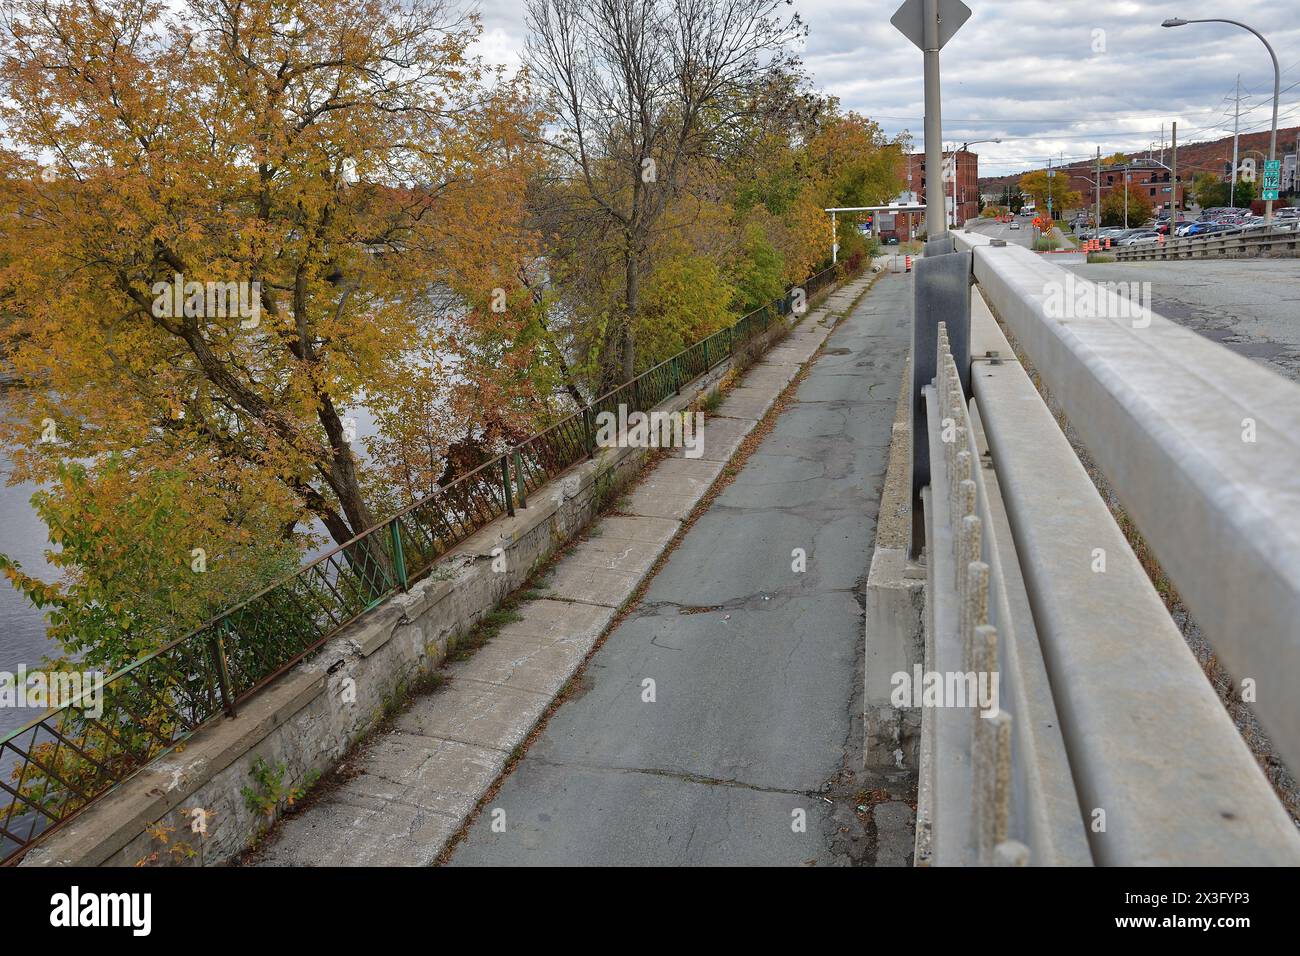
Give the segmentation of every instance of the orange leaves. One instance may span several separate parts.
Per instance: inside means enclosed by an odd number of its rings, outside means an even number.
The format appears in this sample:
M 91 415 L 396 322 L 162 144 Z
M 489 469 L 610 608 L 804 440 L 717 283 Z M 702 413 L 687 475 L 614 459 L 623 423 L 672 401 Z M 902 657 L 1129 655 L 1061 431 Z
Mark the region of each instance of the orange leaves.
M 449 396 L 463 389 L 526 403 L 537 364 L 526 335 L 532 319 L 517 277 L 538 252 L 525 224 L 524 189 L 539 162 L 528 142 L 540 123 L 522 83 L 494 76 L 465 51 L 479 29 L 440 0 L 251 0 L 236 7 L 196 0 L 181 5 L 73 0 L 51 15 L 39 0 L 19 0 L 0 66 L 0 109 L 14 147 L 0 171 L 0 291 L 9 324 L 0 329 L 0 348 L 11 348 L 18 373 L 49 388 L 23 398 L 22 421 L 5 433 L 31 477 L 49 476 L 60 458 L 121 455 L 132 473 L 175 468 L 208 486 L 227 514 L 244 508 L 243 488 L 255 488 L 277 516 L 267 527 L 333 515 L 338 534 L 356 532 L 371 519 L 358 486 L 369 481 L 359 443 L 337 441 L 340 408 L 412 408 L 411 376 L 445 376 L 427 387 Z M 448 439 L 415 431 L 390 416 L 388 441 L 411 444 L 398 458 L 427 455 Z M 34 422 L 56 417 L 60 441 L 44 450 L 34 444 Z M 500 288 L 511 304 L 504 313 L 482 308 Z M 240 303 L 237 310 L 213 309 L 214 289 Z M 436 300 L 449 294 L 464 307 L 448 310 Z

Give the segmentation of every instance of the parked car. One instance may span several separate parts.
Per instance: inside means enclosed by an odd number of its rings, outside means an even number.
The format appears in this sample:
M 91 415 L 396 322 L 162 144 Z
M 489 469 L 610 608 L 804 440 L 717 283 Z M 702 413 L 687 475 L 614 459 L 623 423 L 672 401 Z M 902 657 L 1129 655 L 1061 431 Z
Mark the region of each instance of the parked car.
M 1130 246 L 1148 243 L 1154 243 L 1159 241 L 1159 234 L 1152 230 L 1150 231 L 1141 231 L 1125 237 L 1120 240 L 1118 244 L 1122 246 Z

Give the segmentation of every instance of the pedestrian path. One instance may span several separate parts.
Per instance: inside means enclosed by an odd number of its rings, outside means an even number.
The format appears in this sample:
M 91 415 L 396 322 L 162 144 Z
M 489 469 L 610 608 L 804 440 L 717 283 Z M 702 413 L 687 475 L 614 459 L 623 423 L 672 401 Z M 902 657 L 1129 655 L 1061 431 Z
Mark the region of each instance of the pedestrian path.
M 860 697 L 863 625 L 862 600 L 909 330 L 910 276 L 886 275 L 829 337 L 821 354 L 740 472 L 684 535 L 641 599 L 592 657 L 577 693 L 558 708 L 451 856 L 453 865 L 790 865 L 874 862 L 874 847 L 889 835 L 892 846 L 906 845 L 907 834 L 881 834 L 885 819 L 896 829 L 906 828 L 908 809 L 867 820 L 853 776 L 861 765 Z M 733 419 L 739 432 L 767 412 L 769 397 L 816 347 L 817 335 L 809 330 L 782 347 L 718 408 L 713 427 Z M 636 494 L 654 498 L 652 481 Z

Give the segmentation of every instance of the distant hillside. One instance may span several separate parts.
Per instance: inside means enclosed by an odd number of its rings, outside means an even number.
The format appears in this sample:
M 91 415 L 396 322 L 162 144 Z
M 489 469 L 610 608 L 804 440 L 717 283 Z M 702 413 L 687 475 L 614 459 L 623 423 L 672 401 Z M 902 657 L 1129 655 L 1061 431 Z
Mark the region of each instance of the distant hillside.
M 1186 182 L 1199 172 L 1212 172 L 1222 175 L 1224 164 L 1232 161 L 1232 137 L 1228 136 L 1221 139 L 1184 144 L 1180 142 L 1178 152 L 1178 168 L 1180 180 Z M 1255 150 L 1257 160 L 1260 154 L 1267 155 L 1270 133 L 1266 130 L 1241 134 L 1239 148 L 1241 157 L 1251 154 L 1247 151 Z M 1008 185 L 1015 186 L 1022 175 L 1035 170 L 1027 169 L 1016 173 L 993 177 L 980 177 L 978 181 L 981 193 L 999 191 Z M 1297 151 L 1297 140 L 1300 136 L 1300 126 L 1278 130 L 1278 157 Z M 1147 151 L 1129 153 L 1131 159 L 1146 158 Z M 1170 163 L 1171 150 L 1166 148 L 1163 162 Z M 1075 169 L 1093 164 L 1076 162 L 1069 165 Z M 1114 153 L 1103 146 L 1102 153 L 1103 158 Z

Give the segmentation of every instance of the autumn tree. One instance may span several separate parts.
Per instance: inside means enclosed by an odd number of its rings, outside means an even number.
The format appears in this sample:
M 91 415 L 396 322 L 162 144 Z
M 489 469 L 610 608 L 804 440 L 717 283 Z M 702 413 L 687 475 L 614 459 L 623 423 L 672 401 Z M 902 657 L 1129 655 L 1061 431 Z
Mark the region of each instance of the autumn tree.
M 1127 224 L 1142 224 L 1152 216 L 1153 207 L 1149 198 L 1143 190 L 1128 185 L 1114 188 L 1103 198 L 1101 206 L 1102 226 L 1123 226 Z M 1125 204 L 1125 194 L 1126 190 L 1128 195 L 1127 208 Z
M 1032 197 L 1038 210 L 1046 211 L 1050 207 L 1054 215 L 1060 215 L 1066 210 L 1080 207 L 1084 204 L 1081 191 L 1069 189 L 1068 177 L 1059 173 L 1049 176 L 1047 170 L 1038 170 L 1021 176 L 1019 183 L 1019 188 L 1021 192 Z
M 601 320 L 598 360 L 601 384 L 607 386 L 631 379 L 637 368 L 636 326 L 654 238 L 666 211 L 683 191 L 705 183 L 701 170 L 737 134 L 754 103 L 754 89 L 792 60 L 787 46 L 804 31 L 797 16 L 784 16 L 778 0 L 527 0 L 527 63 L 554 121 L 543 139 L 550 161 L 548 198 L 560 208 L 551 214 L 565 225 L 568 242 L 579 236 L 589 255 L 612 260 L 618 281 L 584 272 L 587 291 L 611 296 L 607 306 L 597 310 Z
M 527 291 L 518 277 L 537 251 L 522 230 L 524 185 L 535 166 L 529 140 L 540 126 L 523 88 L 490 71 L 466 52 L 480 29 L 440 0 L 67 0 L 15 0 L 7 7 L 0 47 L 0 106 L 9 145 L 0 182 L 0 289 L 10 321 L 0 333 L 0 345 L 18 375 L 44 386 L 23 392 L 3 438 L 14 452 L 16 478 L 50 479 L 68 459 L 117 462 L 128 474 L 183 474 L 188 495 L 252 495 L 276 506 L 258 519 L 283 535 L 313 517 L 340 543 L 372 525 L 390 487 L 359 453 L 354 418 L 365 408 L 387 431 L 389 459 L 438 454 L 447 445 L 401 428 L 403 412 L 437 402 L 450 420 L 485 394 L 501 409 L 526 409 L 536 397 Z

